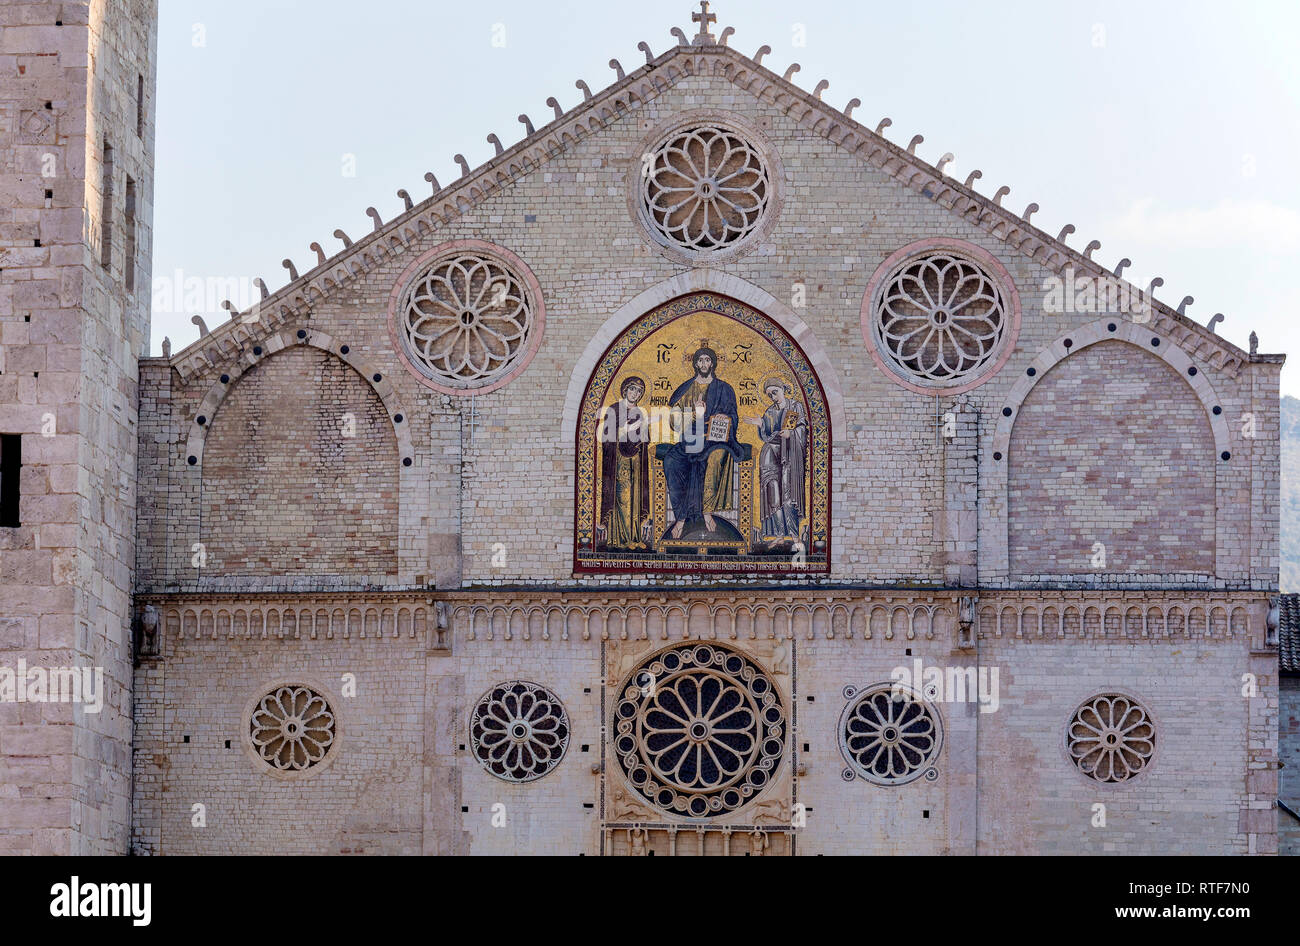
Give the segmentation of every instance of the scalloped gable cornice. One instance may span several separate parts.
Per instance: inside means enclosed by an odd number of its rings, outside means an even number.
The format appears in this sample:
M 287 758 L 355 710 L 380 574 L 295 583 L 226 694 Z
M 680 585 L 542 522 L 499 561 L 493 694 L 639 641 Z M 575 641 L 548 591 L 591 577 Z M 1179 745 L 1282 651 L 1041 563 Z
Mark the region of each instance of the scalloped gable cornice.
M 375 230 L 354 242 L 343 236 L 345 248 L 275 292 L 266 294 L 255 310 L 238 314 L 171 357 L 169 361 L 185 381 L 241 356 L 246 349 L 296 317 L 306 316 L 317 301 L 410 249 L 417 242 L 582 140 L 691 75 L 722 76 L 767 104 L 777 107 L 802 127 L 829 140 L 1056 273 L 1072 267 L 1077 275 L 1114 281 L 1136 296 L 1141 290 L 999 205 L 1002 192 L 989 200 L 912 153 L 919 136 L 905 150 L 820 99 L 823 82 L 812 95 L 763 66 L 760 62 L 724 45 L 679 45 L 656 57 L 647 56 L 647 63 L 594 95 L 579 103 L 553 120 L 473 170 L 466 170 L 461 177 L 384 225 L 374 213 Z M 1224 338 L 1152 298 L 1151 328 L 1169 337 L 1191 354 L 1235 377 L 1243 361 L 1274 360 L 1274 356 L 1250 356 Z

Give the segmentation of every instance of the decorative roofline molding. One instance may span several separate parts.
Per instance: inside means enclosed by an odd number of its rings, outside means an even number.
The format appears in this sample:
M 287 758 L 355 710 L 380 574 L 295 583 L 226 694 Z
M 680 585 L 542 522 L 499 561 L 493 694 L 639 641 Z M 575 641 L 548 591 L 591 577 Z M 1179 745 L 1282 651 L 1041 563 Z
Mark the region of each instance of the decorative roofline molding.
M 344 248 L 301 276 L 286 258 L 292 280 L 244 314 L 232 310 L 232 320 L 205 334 L 169 359 L 184 381 L 240 354 L 241 348 L 291 320 L 308 316 L 316 301 L 409 249 L 415 243 L 568 148 L 692 75 L 719 75 L 785 113 L 804 128 L 835 143 L 1049 269 L 1059 273 L 1068 265 L 1084 276 L 1117 281 L 1136 291 L 1134 286 L 1090 259 L 1090 249 L 1082 254 L 1062 242 L 1072 228 L 1067 226 L 1056 239 L 1001 206 L 1000 199 L 1010 188 L 1000 188 L 992 200 L 968 187 L 979 174 L 974 172 L 963 185 L 914 154 L 916 137 L 906 150 L 882 137 L 885 121 L 874 131 L 731 47 L 716 44 L 676 45 L 651 60 L 633 71 L 564 112 L 552 97 L 556 118 L 472 171 L 459 155 L 463 176 L 383 225 L 374 214 L 375 231 L 354 242 L 343 234 Z M 1195 356 L 1234 376 L 1247 361 L 1273 361 L 1281 356 L 1251 355 L 1161 302 L 1151 299 L 1153 327 Z

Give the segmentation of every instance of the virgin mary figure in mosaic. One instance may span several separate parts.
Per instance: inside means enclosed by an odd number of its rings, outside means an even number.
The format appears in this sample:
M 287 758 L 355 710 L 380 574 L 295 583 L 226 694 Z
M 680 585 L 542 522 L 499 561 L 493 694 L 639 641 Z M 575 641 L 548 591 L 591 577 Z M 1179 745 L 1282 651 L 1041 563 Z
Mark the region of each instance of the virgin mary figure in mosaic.
M 762 390 L 772 403 L 761 417 L 745 419 L 756 427 L 763 444 L 759 457 L 760 539 L 769 545 L 801 540 L 801 523 L 805 515 L 808 421 L 802 401 L 793 398 L 794 384 L 782 375 L 772 375 L 763 381 Z
M 649 417 L 638 405 L 648 387 L 643 377 L 633 376 L 624 380 L 620 388 L 620 400 L 606 408 L 600 427 L 601 491 L 601 522 L 598 528 L 609 548 L 632 550 L 646 549 L 650 514 L 649 457 Z

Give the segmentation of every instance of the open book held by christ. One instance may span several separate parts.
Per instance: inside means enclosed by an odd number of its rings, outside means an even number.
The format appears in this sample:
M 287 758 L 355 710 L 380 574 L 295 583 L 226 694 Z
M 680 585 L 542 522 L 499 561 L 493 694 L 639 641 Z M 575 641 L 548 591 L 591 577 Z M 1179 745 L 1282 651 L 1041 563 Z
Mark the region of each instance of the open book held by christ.
M 725 442 L 729 439 L 731 419 L 727 414 L 717 413 L 709 418 L 706 435 L 706 442 Z

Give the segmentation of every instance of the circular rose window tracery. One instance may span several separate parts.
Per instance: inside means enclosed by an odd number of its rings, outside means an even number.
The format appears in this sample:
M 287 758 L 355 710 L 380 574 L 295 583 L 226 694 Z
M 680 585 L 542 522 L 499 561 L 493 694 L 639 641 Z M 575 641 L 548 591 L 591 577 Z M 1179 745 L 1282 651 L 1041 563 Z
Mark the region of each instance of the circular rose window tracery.
M 475 250 L 447 254 L 424 267 L 409 283 L 398 306 L 396 326 L 404 352 L 417 370 L 437 383 L 458 389 L 475 389 L 488 386 L 514 371 L 530 350 L 537 304 L 528 281 L 508 263 L 486 252 Z
M 1129 780 L 1145 769 L 1155 753 L 1155 725 L 1146 709 L 1135 700 L 1122 694 L 1110 693 L 1096 696 L 1084 702 L 1076 711 L 1067 729 L 1066 738 L 1067 753 L 1080 771 L 1099 782 L 1116 783 Z
M 277 771 L 290 772 L 304 770 L 323 762 L 334 742 L 336 733 L 336 720 L 326 697 L 306 686 L 283 685 L 261 698 L 249 716 L 249 736 L 254 749 L 263 761 Z
M 1002 288 L 982 265 L 958 252 L 939 250 L 905 259 L 884 278 L 873 302 L 871 317 L 872 341 L 890 368 L 902 377 L 929 387 L 952 387 L 979 376 L 1001 353 L 1011 320 Z
M 556 695 L 542 686 L 524 681 L 510 681 L 496 686 L 481 698 L 471 716 L 470 731 L 473 754 L 488 772 L 506 781 L 523 782 L 535 780 L 549 773 L 562 759 L 569 743 L 570 729 L 566 711 Z
M 846 781 L 858 776 L 879 785 L 904 784 L 924 775 L 929 781 L 938 776 L 934 766 L 943 740 L 942 727 L 938 714 L 930 704 L 916 694 L 892 684 L 881 684 L 858 691 L 851 687 L 844 689 L 849 701 L 842 714 L 839 727 L 841 752 L 849 767 L 844 774 Z
M 759 150 L 745 135 L 717 124 L 700 124 L 672 133 L 647 153 L 641 170 L 640 207 L 642 218 L 657 242 L 693 253 L 705 253 L 734 247 L 756 231 L 763 222 L 772 199 L 772 182 L 768 166 Z
M 622 686 L 615 709 L 615 750 L 627 780 L 640 794 L 665 811 L 690 817 L 709 817 L 737 810 L 768 785 L 783 757 L 787 718 L 775 685 L 755 663 L 740 654 L 711 644 L 687 644 L 659 653 L 643 663 Z

